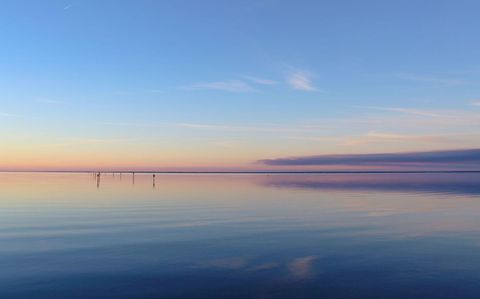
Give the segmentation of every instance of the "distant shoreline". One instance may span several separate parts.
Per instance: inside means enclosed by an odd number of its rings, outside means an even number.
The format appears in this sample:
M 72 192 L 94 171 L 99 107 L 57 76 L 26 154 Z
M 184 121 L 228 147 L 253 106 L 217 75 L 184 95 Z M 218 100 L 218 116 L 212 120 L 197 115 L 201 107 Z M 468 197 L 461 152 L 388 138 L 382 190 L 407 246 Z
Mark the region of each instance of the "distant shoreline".
M 91 173 L 114 174 L 406 174 L 451 173 L 480 173 L 480 170 L 461 170 L 439 171 L 427 171 L 429 170 L 421 171 L 134 171 L 130 170 L 114 171 L 87 170 L 83 171 L 56 170 L 34 171 L 20 171 L 12 170 L 10 171 L 6 170 L 4 171 L 0 171 L 0 173 Z

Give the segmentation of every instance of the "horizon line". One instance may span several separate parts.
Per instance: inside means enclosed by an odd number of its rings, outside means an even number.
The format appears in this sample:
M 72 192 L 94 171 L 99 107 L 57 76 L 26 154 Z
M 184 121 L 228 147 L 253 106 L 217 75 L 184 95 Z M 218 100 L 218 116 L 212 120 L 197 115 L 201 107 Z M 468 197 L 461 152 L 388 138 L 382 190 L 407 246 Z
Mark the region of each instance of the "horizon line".
M 141 171 L 125 170 L 117 171 L 109 170 L 105 171 L 93 170 L 0 170 L 0 173 L 83 173 L 128 174 L 386 174 L 393 173 L 391 174 L 399 173 L 397 174 L 422 173 L 480 173 L 480 170 L 388 170 L 354 171 L 280 171 Z

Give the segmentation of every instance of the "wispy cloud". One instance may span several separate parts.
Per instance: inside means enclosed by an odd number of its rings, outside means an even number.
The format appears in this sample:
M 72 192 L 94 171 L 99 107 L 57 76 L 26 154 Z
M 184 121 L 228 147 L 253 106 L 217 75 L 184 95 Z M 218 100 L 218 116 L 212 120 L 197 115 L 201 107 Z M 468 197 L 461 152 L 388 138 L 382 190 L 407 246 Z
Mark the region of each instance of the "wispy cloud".
M 146 93 L 165 93 L 165 91 L 160 89 L 148 89 L 143 91 Z
M 231 140 L 222 140 L 218 141 L 215 141 L 211 143 L 212 145 L 216 147 L 229 148 L 236 148 L 241 144 L 239 141 Z
M 260 164 L 279 166 L 296 166 L 319 165 L 370 165 L 374 166 L 409 163 L 438 163 L 442 164 L 449 163 L 480 163 L 480 149 L 471 149 L 467 150 L 457 150 L 441 151 L 419 152 L 397 153 L 363 154 L 337 155 L 322 155 L 295 157 L 272 159 L 266 159 L 258 161 Z
M 416 81 L 414 82 L 428 83 L 444 85 L 450 86 L 467 84 L 468 82 L 464 80 L 458 79 L 445 78 L 441 78 L 433 76 L 426 75 L 404 74 L 399 74 L 398 77 L 403 80 Z
M 315 86 L 313 85 L 310 74 L 308 72 L 300 71 L 293 71 L 288 74 L 287 79 L 286 79 L 288 84 L 294 89 L 298 90 L 312 92 L 310 91 L 315 91 L 317 90 Z
M 337 136 L 291 136 L 289 139 L 305 141 L 317 142 L 332 143 L 337 143 L 342 141 L 345 140 L 345 137 Z
M 46 144 L 46 146 L 63 147 L 93 145 L 99 145 L 110 144 L 130 142 L 136 140 L 134 139 L 122 139 L 100 138 L 78 137 L 71 137 L 73 138 L 68 138 L 63 141 L 56 143 L 52 143 Z
M 291 137 L 291 139 L 310 141 L 314 142 L 331 143 L 339 145 L 360 145 L 376 143 L 408 143 L 412 142 L 417 143 L 442 143 L 455 142 L 462 139 L 459 137 L 464 137 L 468 138 L 470 136 L 442 135 L 413 135 L 393 133 L 372 131 L 365 134 L 356 136 L 313 136 Z
M 379 110 L 383 111 L 396 112 L 400 113 L 416 115 L 423 116 L 435 117 L 439 117 L 444 116 L 437 113 L 431 111 L 408 108 L 394 107 L 388 107 L 368 106 L 357 106 L 355 107 L 366 109 Z
M 355 138 L 349 138 L 345 140 L 346 145 L 347 144 L 353 145 L 386 142 L 404 142 L 427 143 L 439 143 L 450 142 L 455 140 L 453 137 L 437 135 L 414 135 L 391 133 L 373 132 L 369 132 L 363 136 Z
M 46 98 L 40 98 L 35 100 L 37 101 L 35 102 L 46 104 L 59 104 L 63 103 L 62 101 Z
M 262 78 L 251 76 L 242 76 L 246 79 L 256 84 L 265 85 L 275 85 L 279 84 L 279 82 L 274 80 Z
M 122 138 L 122 139 L 102 138 L 97 138 L 79 137 L 74 137 L 76 138 L 72 138 L 68 139 L 73 143 L 80 144 L 96 144 L 115 143 L 128 141 L 132 141 L 134 139 L 128 139 Z
M 102 122 L 98 124 L 101 125 L 112 126 L 131 127 L 140 127 L 149 128 L 166 127 L 171 126 L 171 125 L 164 123 L 151 123 L 131 122 Z
M 63 9 L 63 10 L 67 10 L 71 8 L 73 5 L 74 4 L 70 3 L 66 5 L 65 5 Z
M 0 112 L 0 116 L 3 117 L 17 117 L 20 115 L 16 114 L 8 113 L 4 112 Z
M 194 84 L 188 87 L 190 89 L 200 89 L 215 90 L 233 92 L 249 92 L 254 91 L 254 90 L 251 86 L 244 82 L 239 80 L 228 80 L 228 81 L 206 82 Z
M 218 130 L 225 131 L 239 131 L 262 132 L 298 132 L 305 130 L 300 128 L 295 128 L 276 126 L 241 126 L 223 125 L 209 124 L 187 123 L 179 123 L 178 126 L 187 128 L 196 129 Z
M 474 106 L 476 106 L 480 107 L 480 100 L 475 101 L 471 102 L 471 104 Z

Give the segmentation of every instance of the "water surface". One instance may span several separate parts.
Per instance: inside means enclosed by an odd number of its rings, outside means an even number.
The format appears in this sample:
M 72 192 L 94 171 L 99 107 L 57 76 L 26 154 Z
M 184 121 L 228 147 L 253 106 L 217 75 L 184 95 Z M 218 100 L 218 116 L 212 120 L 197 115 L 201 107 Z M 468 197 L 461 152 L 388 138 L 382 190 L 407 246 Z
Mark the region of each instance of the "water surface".
M 0 173 L 0 298 L 335 298 L 480 298 L 480 174 L 326 174 L 302 175 L 156 175 L 155 186 L 151 175 L 103 174 L 99 183 L 92 174 Z

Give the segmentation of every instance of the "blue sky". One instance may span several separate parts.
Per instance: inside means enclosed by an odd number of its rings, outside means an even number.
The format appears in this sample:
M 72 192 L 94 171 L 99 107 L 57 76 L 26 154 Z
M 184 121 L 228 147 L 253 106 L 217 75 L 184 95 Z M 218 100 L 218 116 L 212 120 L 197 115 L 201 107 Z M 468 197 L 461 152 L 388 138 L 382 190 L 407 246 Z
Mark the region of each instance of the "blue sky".
M 36 168 L 60 167 L 86 168 L 97 167 L 247 167 L 251 161 L 289 156 L 366 153 L 473 148 L 480 146 L 480 84 L 479 1 L 277 1 L 271 0 L 213 1 L 12 1 L 3 1 L 0 13 L 0 118 L 4 167 Z

